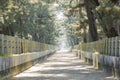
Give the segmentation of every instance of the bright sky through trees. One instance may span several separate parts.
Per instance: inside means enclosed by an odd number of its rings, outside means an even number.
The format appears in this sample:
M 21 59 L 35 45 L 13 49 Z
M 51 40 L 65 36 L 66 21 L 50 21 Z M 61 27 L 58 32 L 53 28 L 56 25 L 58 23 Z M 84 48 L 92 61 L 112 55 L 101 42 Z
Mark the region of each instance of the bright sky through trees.
M 58 12 L 56 15 L 57 17 L 55 18 L 59 19 L 59 20 L 64 18 L 65 17 L 63 13 L 62 12 Z

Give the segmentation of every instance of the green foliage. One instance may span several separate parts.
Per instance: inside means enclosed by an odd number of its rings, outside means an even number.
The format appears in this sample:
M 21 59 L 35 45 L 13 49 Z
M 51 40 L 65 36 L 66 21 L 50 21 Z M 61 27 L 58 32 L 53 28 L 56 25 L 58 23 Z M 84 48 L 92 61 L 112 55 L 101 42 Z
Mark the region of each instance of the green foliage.
M 97 8 L 93 10 L 94 14 L 96 17 L 98 21 L 98 24 L 100 24 L 96 26 L 101 26 L 103 30 L 103 32 L 104 32 L 106 37 L 113 37 L 118 36 L 118 34 L 117 27 L 114 25 L 119 25 L 118 21 L 120 20 L 120 15 L 119 17 L 120 12 L 120 8 L 119 4 L 118 6 L 116 2 L 116 4 L 111 0 L 100 0 L 99 3 L 100 3 L 99 6 L 95 7 Z
M 106 27 L 107 28 L 108 28 L 112 25 L 115 20 L 119 20 L 120 18 L 119 13 L 120 15 L 120 7 L 116 5 L 109 0 L 101 0 L 100 3 L 100 5 L 96 8 L 95 12 L 96 11 L 99 13 L 102 18 L 102 20 L 99 20 L 101 24 L 104 24 L 102 26 Z
M 51 12 L 48 9 L 49 5 L 43 0 L 40 1 L 36 0 L 32 2 L 30 1 L 32 0 L 1 0 L 0 3 L 0 33 L 8 35 L 12 35 L 14 36 L 16 35 L 22 38 L 28 38 L 28 34 L 33 36 L 33 40 L 42 41 L 49 43 L 53 41 L 55 36 L 52 36 L 55 34 L 53 34 L 55 30 L 54 27 L 54 23 L 50 20 L 54 20 L 50 17 L 49 13 Z M 48 34 L 50 35 L 47 35 Z M 46 40 L 43 40 L 44 39 Z

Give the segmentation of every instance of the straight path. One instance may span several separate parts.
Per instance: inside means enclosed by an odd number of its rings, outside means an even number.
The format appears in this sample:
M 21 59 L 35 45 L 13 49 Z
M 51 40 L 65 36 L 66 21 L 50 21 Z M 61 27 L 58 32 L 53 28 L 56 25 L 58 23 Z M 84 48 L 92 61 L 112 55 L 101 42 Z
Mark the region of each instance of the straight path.
M 109 75 L 101 70 L 95 70 L 92 65 L 89 65 L 83 62 L 83 61 L 78 59 L 73 52 L 57 52 L 57 53 L 50 57 L 43 63 L 39 63 L 27 70 L 22 73 L 19 74 L 13 77 L 15 78 L 12 80 L 113 80 Z

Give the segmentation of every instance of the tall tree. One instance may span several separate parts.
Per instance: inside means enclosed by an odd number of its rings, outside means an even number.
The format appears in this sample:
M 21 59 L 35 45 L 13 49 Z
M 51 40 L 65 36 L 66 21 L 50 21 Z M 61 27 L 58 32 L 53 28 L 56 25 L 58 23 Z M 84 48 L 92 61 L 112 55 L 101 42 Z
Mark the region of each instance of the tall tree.
M 98 40 L 98 37 L 97 28 L 95 24 L 95 20 L 94 15 L 92 11 L 92 8 L 89 3 L 91 3 L 87 0 L 84 0 L 86 10 L 88 19 L 89 27 L 89 31 L 91 40 L 89 41 L 94 41 Z

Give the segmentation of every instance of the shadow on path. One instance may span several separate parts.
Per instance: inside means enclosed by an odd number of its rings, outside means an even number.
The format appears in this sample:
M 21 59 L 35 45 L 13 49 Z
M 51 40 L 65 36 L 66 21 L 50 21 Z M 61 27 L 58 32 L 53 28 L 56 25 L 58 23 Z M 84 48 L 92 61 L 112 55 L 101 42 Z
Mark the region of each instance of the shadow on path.
M 90 65 L 85 63 L 81 60 L 78 59 L 73 52 L 59 52 L 50 57 L 43 63 L 39 63 L 27 70 L 22 73 L 19 74 L 15 76 L 14 77 L 12 80 L 113 80 L 111 76 L 106 73 L 101 70 L 96 70 Z

